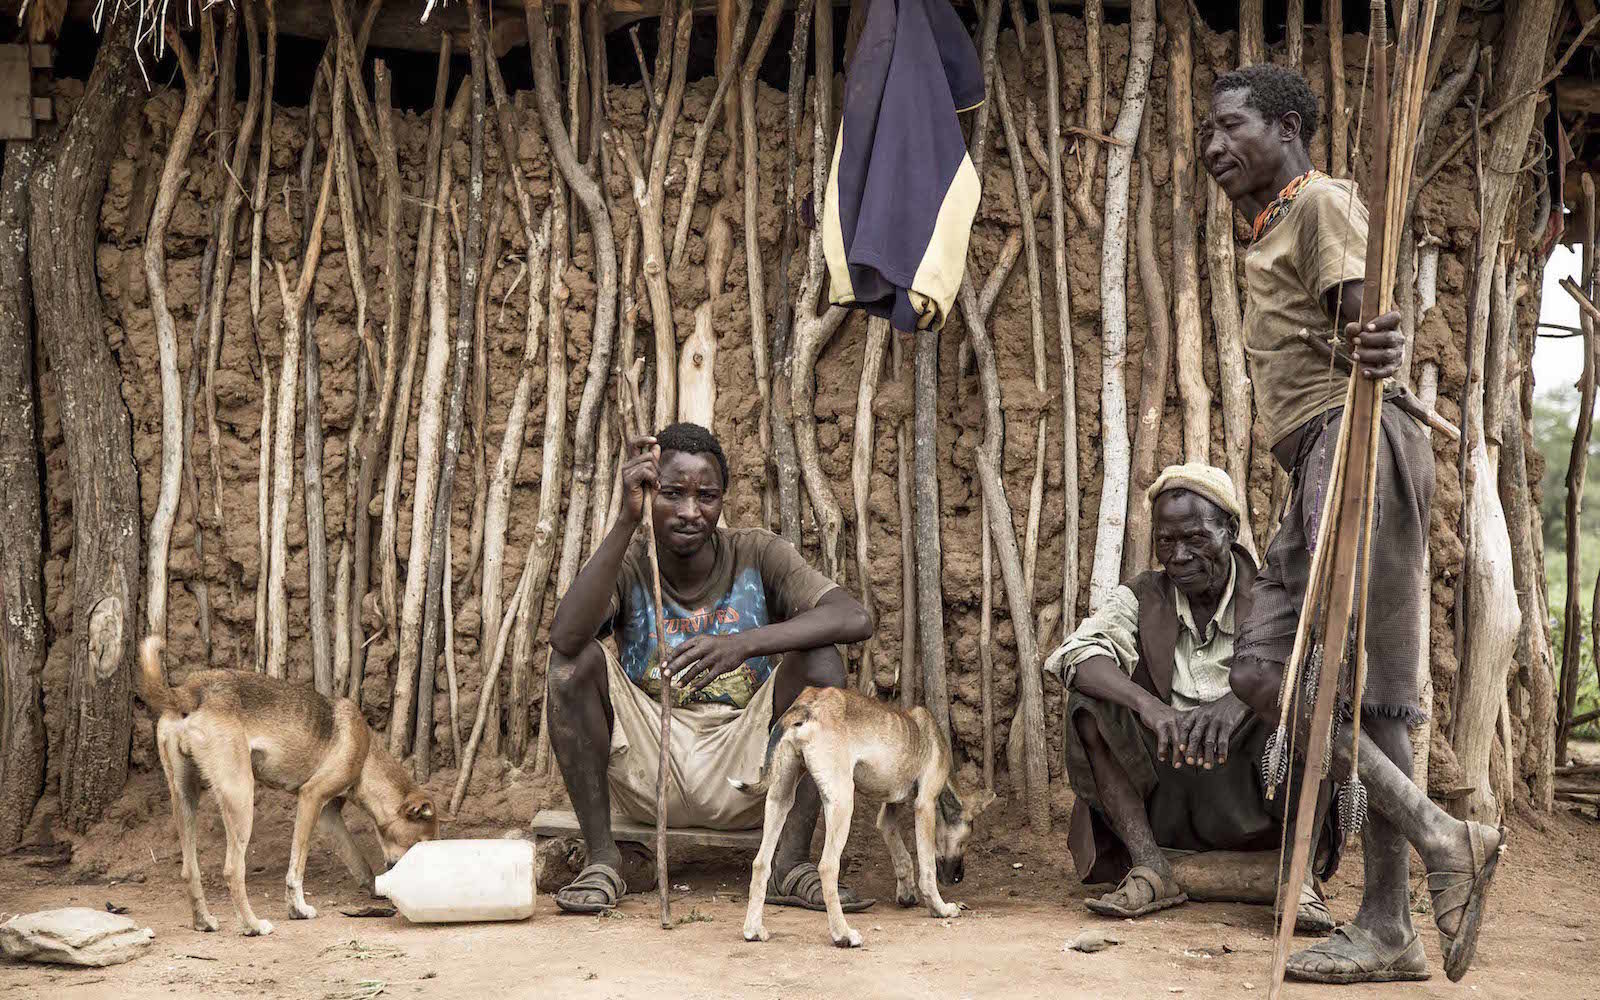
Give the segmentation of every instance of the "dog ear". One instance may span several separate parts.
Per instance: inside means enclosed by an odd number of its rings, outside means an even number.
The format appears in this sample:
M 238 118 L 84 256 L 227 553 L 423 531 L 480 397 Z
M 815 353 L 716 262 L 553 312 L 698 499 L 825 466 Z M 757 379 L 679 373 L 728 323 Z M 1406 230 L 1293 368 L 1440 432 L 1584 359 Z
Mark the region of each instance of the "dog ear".
M 940 818 L 947 824 L 954 824 L 961 820 L 964 806 L 952 784 L 947 784 L 941 792 L 937 800 Z
M 435 818 L 434 805 L 430 799 L 423 798 L 408 802 L 405 807 L 405 814 L 408 819 L 415 821 L 429 821 Z

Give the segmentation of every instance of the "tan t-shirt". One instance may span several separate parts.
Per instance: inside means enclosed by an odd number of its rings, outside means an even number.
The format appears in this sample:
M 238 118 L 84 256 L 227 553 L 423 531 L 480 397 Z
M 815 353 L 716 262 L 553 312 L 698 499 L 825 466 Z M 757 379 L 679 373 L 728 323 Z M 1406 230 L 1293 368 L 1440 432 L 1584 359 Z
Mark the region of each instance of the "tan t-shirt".
M 1319 177 L 1307 183 L 1282 217 L 1246 252 L 1245 342 L 1258 415 L 1273 446 L 1314 416 L 1343 403 L 1348 378 L 1298 337 L 1303 329 L 1327 340 L 1335 327 L 1323 304 L 1326 293 L 1343 283 L 1363 280 L 1368 228 L 1368 214 L 1353 181 Z
M 670 651 L 697 634 L 725 635 L 753 630 L 791 618 L 810 609 L 837 584 L 811 566 L 789 542 L 760 528 L 730 529 L 718 527 L 709 543 L 715 547 L 715 563 L 703 587 L 693 593 L 679 592 L 662 578 L 665 641 Z M 622 667 L 633 682 L 654 695 L 660 691 L 660 663 L 655 659 L 656 635 L 652 586 L 646 543 L 641 536 L 625 554 L 601 636 L 614 634 Z M 691 694 L 681 691 L 677 701 L 718 702 L 744 708 L 779 663 L 777 656 L 756 657 Z

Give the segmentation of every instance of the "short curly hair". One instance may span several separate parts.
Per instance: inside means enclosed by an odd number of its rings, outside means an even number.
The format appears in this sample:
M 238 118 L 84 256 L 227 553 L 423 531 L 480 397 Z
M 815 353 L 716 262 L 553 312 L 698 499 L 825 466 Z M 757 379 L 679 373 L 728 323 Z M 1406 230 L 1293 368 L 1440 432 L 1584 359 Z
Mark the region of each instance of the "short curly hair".
M 1307 151 L 1318 128 L 1320 113 L 1319 100 L 1306 81 L 1298 72 L 1276 65 L 1258 64 L 1225 73 L 1217 77 L 1213 86 L 1213 95 L 1236 90 L 1246 90 L 1246 104 L 1258 110 L 1270 122 L 1276 122 L 1289 112 L 1296 112 L 1301 123 L 1300 140 Z
M 729 484 L 729 466 L 724 450 L 712 432 L 700 425 L 687 422 L 676 422 L 662 429 L 656 436 L 656 441 L 661 453 L 676 452 L 691 454 L 710 455 L 715 461 L 720 470 L 724 488 Z

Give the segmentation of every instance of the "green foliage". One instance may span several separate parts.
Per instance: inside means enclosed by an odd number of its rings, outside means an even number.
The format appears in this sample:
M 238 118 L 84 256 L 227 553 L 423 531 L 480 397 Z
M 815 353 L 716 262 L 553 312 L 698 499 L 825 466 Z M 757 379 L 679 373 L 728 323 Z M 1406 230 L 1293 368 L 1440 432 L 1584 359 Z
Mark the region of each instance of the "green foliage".
M 1565 507 L 1567 496 L 1566 478 L 1580 398 L 1575 387 L 1539 392 L 1533 400 L 1532 429 L 1533 443 L 1546 460 L 1540 507 L 1545 551 L 1547 601 L 1552 615 L 1551 639 L 1558 669 L 1566 631 L 1565 610 L 1567 580 Z M 1576 625 L 1580 630 L 1580 658 L 1577 715 L 1600 707 L 1600 685 L 1597 681 L 1590 630 L 1593 590 L 1600 567 L 1600 426 L 1593 427 L 1585 478 L 1584 503 L 1579 516 L 1580 612 Z M 1586 738 L 1600 738 L 1600 724 L 1590 724 L 1577 732 Z

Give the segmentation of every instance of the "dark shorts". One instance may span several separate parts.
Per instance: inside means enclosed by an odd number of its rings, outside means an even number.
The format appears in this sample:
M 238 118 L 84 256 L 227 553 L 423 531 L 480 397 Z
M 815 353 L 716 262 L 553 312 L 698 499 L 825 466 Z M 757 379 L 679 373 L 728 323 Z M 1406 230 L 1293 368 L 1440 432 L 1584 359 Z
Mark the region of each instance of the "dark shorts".
M 1157 759 L 1158 741 L 1130 709 L 1089 697 L 1075 690 L 1068 697 L 1065 747 L 1067 772 L 1077 800 L 1068 842 L 1080 877 L 1091 884 L 1119 881 L 1132 864 L 1127 850 L 1103 814 L 1099 792 L 1077 724 L 1083 714 L 1092 718 L 1113 758 L 1121 764 L 1142 799 L 1158 846 L 1193 851 L 1222 850 L 1255 851 L 1279 849 L 1286 803 L 1295 801 L 1281 791 L 1270 801 L 1265 795 L 1259 764 L 1271 727 L 1249 714 L 1230 740 L 1227 763 L 1208 771 L 1201 767 L 1174 767 Z
M 1433 452 L 1420 423 L 1392 404 L 1382 409 L 1375 517 L 1367 610 L 1367 674 L 1362 713 L 1420 721 L 1429 707 L 1418 705 L 1419 671 L 1427 667 L 1426 609 L 1430 594 L 1426 555 L 1430 505 L 1435 483 Z M 1336 408 L 1308 422 L 1273 448 L 1274 458 L 1291 474 L 1292 490 L 1282 521 L 1270 542 L 1254 584 L 1251 614 L 1240 626 L 1235 648 L 1237 659 L 1252 659 L 1282 668 L 1290 656 L 1306 590 L 1343 408 Z

